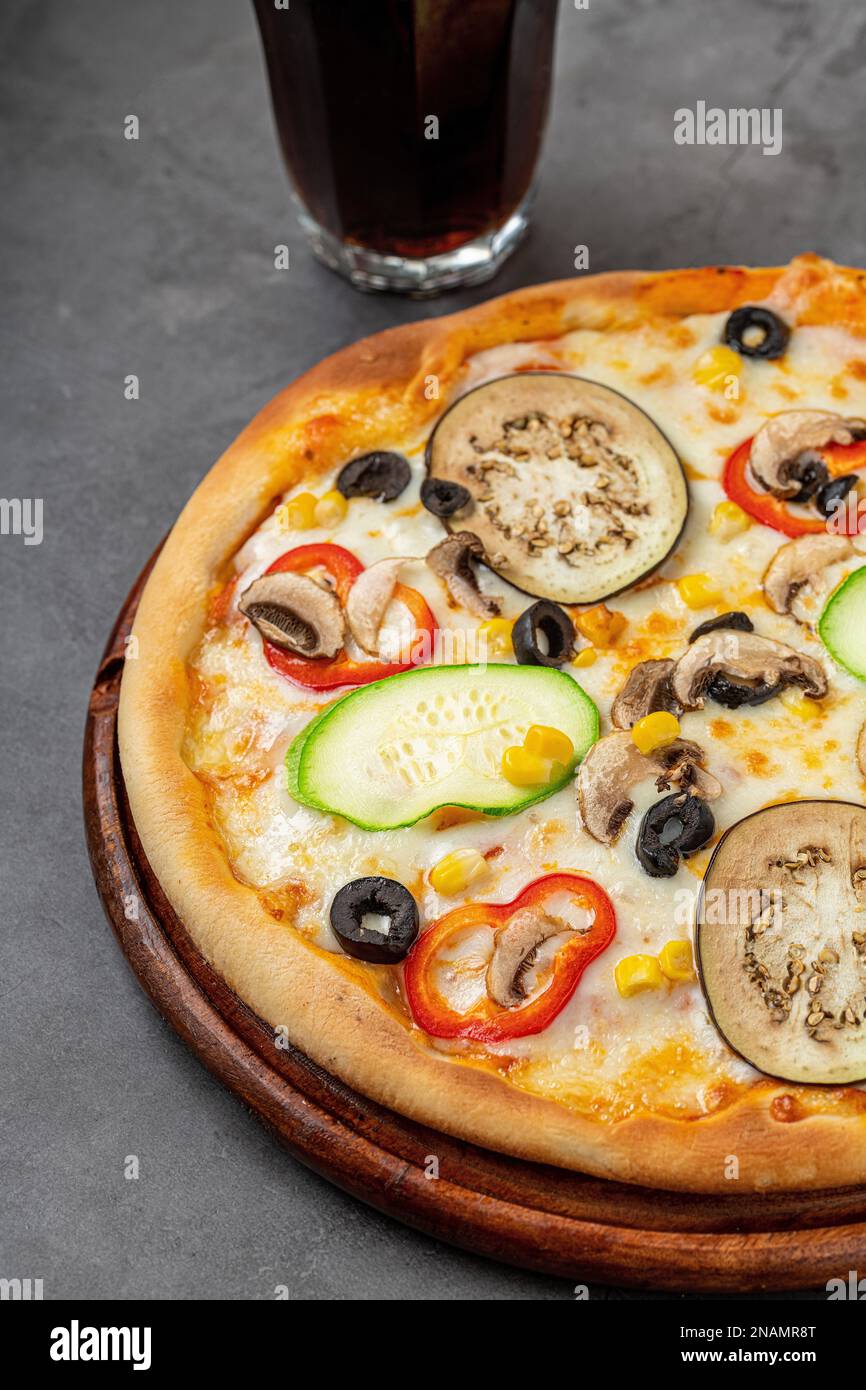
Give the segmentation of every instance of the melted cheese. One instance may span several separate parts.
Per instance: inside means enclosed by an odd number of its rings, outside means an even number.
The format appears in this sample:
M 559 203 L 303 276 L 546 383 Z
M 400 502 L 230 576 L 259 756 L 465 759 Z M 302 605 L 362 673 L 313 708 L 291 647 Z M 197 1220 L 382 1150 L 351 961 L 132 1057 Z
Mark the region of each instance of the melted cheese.
M 622 1000 L 613 981 L 617 960 L 690 936 L 698 887 L 712 847 L 691 859 L 673 879 L 649 879 L 631 852 L 638 819 L 658 795 L 652 780 L 636 789 L 634 812 L 616 847 L 599 845 L 579 825 L 573 786 L 519 814 L 500 820 L 441 815 L 409 829 L 371 833 L 295 804 L 286 791 L 283 761 L 288 744 L 327 697 L 296 689 L 265 665 L 258 634 L 235 619 L 206 633 L 191 665 L 199 694 L 185 747 L 186 760 L 210 787 L 213 814 L 236 876 L 260 890 L 271 911 L 287 903 L 296 926 L 325 949 L 338 950 L 327 923 L 327 907 L 338 886 L 363 874 L 382 873 L 404 882 L 418 898 L 423 922 L 430 922 L 462 900 L 439 898 L 426 874 L 448 851 L 464 845 L 491 853 L 491 876 L 472 895 L 505 902 L 541 872 L 570 868 L 589 874 L 605 888 L 615 904 L 618 926 L 614 944 L 589 967 L 572 1001 L 544 1033 L 480 1052 L 450 1043 L 439 1050 L 498 1066 L 514 1084 L 608 1120 L 641 1110 L 692 1117 L 721 1107 L 758 1075 L 730 1053 L 711 1023 L 698 984 L 670 986 Z M 711 315 L 603 334 L 582 329 L 553 342 L 504 346 L 479 354 L 465 365 L 461 391 L 529 364 L 580 373 L 622 391 L 650 414 L 678 450 L 690 480 L 691 510 L 682 542 L 649 584 L 609 601 L 629 622 L 623 637 L 591 667 L 570 671 L 598 704 L 606 732 L 611 702 L 628 672 L 640 659 L 681 654 L 696 623 L 727 609 L 742 608 L 754 616 L 758 632 L 791 644 L 821 660 L 831 675 L 831 692 L 814 718 L 804 719 L 779 699 L 747 711 L 731 711 L 714 704 L 683 715 L 683 735 L 700 743 L 725 792 L 713 806 L 718 832 L 773 801 L 815 796 L 861 801 L 866 790 L 853 755 L 857 733 L 866 716 L 865 687 L 835 666 L 814 634 L 792 617 L 771 613 L 761 594 L 761 575 L 784 537 L 757 524 L 726 544 L 707 531 L 714 507 L 724 496 L 718 479 L 726 457 L 770 415 L 796 404 L 866 415 L 864 345 L 833 328 L 798 328 L 783 362 L 743 362 L 738 401 L 693 382 L 697 358 L 720 340 L 724 315 Z M 419 504 L 425 439 L 396 445 L 412 462 L 413 482 L 394 506 L 354 499 L 338 528 L 291 534 L 276 511 L 236 556 L 240 591 L 294 544 L 335 540 L 367 565 L 391 555 L 422 556 L 442 538 L 441 524 Z M 422 591 L 444 629 L 471 637 L 478 620 L 449 606 L 441 585 L 423 563 L 405 570 L 405 581 Z M 695 613 L 679 597 L 677 578 L 705 571 L 721 581 L 723 604 Z M 485 571 L 481 584 L 501 598 L 504 616 L 514 618 L 527 606 L 527 597 Z M 825 575 L 824 595 L 845 575 L 844 565 Z M 465 988 L 470 990 L 481 966 L 468 960 Z M 807 600 L 814 615 L 824 594 Z

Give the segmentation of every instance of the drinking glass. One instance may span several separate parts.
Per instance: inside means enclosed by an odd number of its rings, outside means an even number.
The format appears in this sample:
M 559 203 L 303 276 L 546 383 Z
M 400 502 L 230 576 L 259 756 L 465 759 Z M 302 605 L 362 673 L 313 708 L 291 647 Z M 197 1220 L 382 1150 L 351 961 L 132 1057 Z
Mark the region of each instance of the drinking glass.
M 426 294 L 490 278 L 526 232 L 534 175 L 548 113 L 557 0 L 254 0 L 262 38 L 277 131 L 304 229 L 316 256 L 360 287 Z

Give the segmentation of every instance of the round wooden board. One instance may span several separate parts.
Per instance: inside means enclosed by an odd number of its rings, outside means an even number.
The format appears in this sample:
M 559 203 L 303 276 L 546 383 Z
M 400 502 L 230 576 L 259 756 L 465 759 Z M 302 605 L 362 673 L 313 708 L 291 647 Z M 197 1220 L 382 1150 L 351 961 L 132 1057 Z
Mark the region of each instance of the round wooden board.
M 166 899 L 143 854 L 127 804 L 116 744 L 117 705 L 127 639 L 138 600 L 155 555 L 127 598 L 108 643 L 90 699 L 83 758 L 85 824 L 92 867 L 105 911 L 128 961 L 155 1006 L 203 1063 L 273 1131 L 294 1157 L 378 1209 L 433 1236 L 492 1258 L 580 1282 L 593 1280 L 655 1290 L 739 1292 L 815 1287 L 866 1264 L 866 1187 L 800 1194 L 702 1196 L 637 1188 L 503 1157 L 410 1122 L 354 1093 L 295 1049 L 275 1047 L 273 1031 L 249 1010 L 200 955 Z M 439 1178 L 427 1177 L 427 1159 L 438 1158 Z

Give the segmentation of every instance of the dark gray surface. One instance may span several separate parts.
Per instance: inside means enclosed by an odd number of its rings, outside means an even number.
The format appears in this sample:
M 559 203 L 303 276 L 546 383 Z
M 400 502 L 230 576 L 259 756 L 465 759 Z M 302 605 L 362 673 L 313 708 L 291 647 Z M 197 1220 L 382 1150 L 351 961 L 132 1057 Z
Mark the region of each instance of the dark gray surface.
M 2 345 L 3 495 L 45 498 L 45 539 L 40 547 L 0 536 L 0 591 L 3 597 L 2 975 L 2 1212 L 0 1275 L 44 1278 L 46 1297 L 269 1298 L 279 1283 L 300 1299 L 569 1299 L 570 1285 L 487 1263 L 420 1237 L 366 1209 L 290 1161 L 185 1050 L 151 1010 L 110 937 L 88 874 L 79 810 L 80 747 L 87 691 L 111 620 L 141 565 L 212 461 L 277 389 L 327 353 L 375 329 L 480 300 L 487 288 L 430 305 L 360 295 L 311 261 L 294 227 L 270 118 L 252 13 L 242 1 L 5 0 L 0 17 L 3 60 Z M 574 244 L 589 245 L 592 269 L 731 261 L 774 263 L 807 248 L 866 264 L 862 138 L 866 23 L 861 5 L 833 0 L 593 0 L 584 13 L 563 0 L 556 97 L 533 236 L 495 283 L 495 291 L 570 274 Z M 783 107 L 784 152 L 675 147 L 672 111 L 702 98 L 711 104 Z M 286 240 L 292 248 L 291 272 L 273 270 L 273 246 Z M 141 117 L 141 140 L 125 142 L 121 123 L 129 112 Z M 141 401 L 123 400 L 126 374 L 141 376 Z M 123 1179 L 128 1154 L 140 1157 L 140 1180 Z

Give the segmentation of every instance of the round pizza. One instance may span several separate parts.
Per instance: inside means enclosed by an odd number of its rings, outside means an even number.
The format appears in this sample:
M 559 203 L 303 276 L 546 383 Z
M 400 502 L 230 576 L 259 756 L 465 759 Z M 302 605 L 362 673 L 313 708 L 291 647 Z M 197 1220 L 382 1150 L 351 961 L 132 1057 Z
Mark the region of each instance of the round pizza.
M 807 255 L 780 269 L 728 267 L 604 275 L 517 291 L 462 313 L 391 330 L 341 351 L 292 384 L 256 417 L 198 487 L 167 540 L 141 598 L 121 688 L 120 751 L 131 808 L 147 858 L 196 946 L 248 1007 L 317 1063 L 375 1101 L 442 1131 L 505 1153 L 621 1180 L 695 1190 L 814 1188 L 863 1180 L 866 1154 L 866 274 Z

